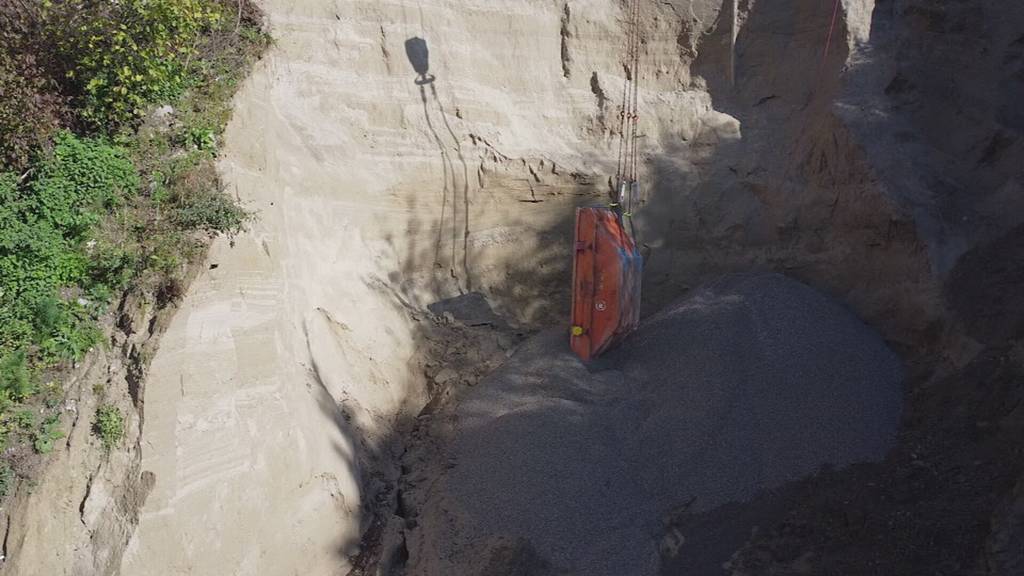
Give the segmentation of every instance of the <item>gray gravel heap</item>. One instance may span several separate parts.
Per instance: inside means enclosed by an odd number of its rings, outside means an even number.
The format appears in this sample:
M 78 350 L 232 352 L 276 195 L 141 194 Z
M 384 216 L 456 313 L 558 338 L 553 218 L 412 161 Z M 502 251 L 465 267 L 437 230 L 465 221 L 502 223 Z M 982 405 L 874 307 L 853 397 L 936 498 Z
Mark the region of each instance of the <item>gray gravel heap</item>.
M 644 322 L 630 339 L 599 362 L 585 367 L 570 353 L 563 331 L 545 333 L 524 344 L 505 366 L 465 394 L 456 409 L 456 424 L 449 448 L 450 467 L 439 481 L 422 487 L 418 534 L 409 542 L 412 573 L 621 576 L 657 574 L 662 520 L 686 504 L 691 511 L 708 510 L 728 502 L 748 500 L 759 491 L 810 475 L 826 463 L 839 466 L 882 458 L 894 441 L 901 410 L 901 363 L 877 335 L 842 306 L 810 288 L 780 275 L 731 276 L 698 290 Z

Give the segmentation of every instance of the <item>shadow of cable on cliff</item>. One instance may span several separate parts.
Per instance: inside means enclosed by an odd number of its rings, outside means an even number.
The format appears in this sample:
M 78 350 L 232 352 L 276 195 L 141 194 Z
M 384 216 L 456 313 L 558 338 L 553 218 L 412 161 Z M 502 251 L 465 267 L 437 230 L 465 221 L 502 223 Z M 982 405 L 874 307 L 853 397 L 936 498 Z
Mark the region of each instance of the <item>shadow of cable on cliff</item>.
M 441 175 L 440 194 L 435 200 L 426 195 L 409 196 L 405 249 L 392 242 L 402 264 L 387 279 L 411 308 L 423 309 L 434 300 L 475 291 L 484 293 L 496 309 L 516 323 L 535 326 L 559 322 L 568 310 L 567 286 L 571 275 L 563 241 L 571 235 L 575 205 L 592 203 L 600 198 L 592 178 L 576 173 L 560 173 L 556 165 L 542 158 L 506 158 L 483 139 L 474 135 L 470 126 L 457 111 L 453 119 L 438 91 L 439 78 L 431 70 L 427 41 L 415 36 L 405 41 L 406 54 L 412 68 L 429 140 L 437 147 Z M 429 230 L 434 244 L 426 247 L 422 241 Z M 493 213 L 506 214 L 495 223 Z
M 313 364 L 311 370 L 319 407 L 350 445 L 335 445 L 343 462 L 353 470 L 360 487 L 360 537 L 339 544 L 338 556 L 352 566 L 350 576 L 399 573 L 408 553 L 403 544 L 394 542 L 395 526 L 411 522 L 415 512 L 402 502 L 400 480 L 410 470 L 402 463 L 403 442 L 416 434 L 417 426 L 458 389 L 471 384 L 501 363 L 519 340 L 541 327 L 568 323 L 571 273 L 571 238 L 576 205 L 598 203 L 602 197 L 594 178 L 564 169 L 543 158 L 507 158 L 472 133 L 471 126 L 458 112 L 449 116 L 450 102 L 438 88 L 440 80 L 430 71 L 428 45 L 421 38 L 410 38 L 405 44 L 423 114 L 424 147 L 436 146 L 440 194 L 408 194 L 405 213 L 409 215 L 401 238 L 384 237 L 396 267 L 388 274 L 363 278 L 364 284 L 413 325 L 413 355 L 407 361 L 410 384 L 426 391 L 431 402 L 423 406 L 407 404 L 384 433 L 362 429 L 352 407 L 333 396 L 322 367 Z M 430 191 L 432 175 L 406 185 Z
M 417 36 L 405 40 L 406 55 L 417 76 L 414 81 L 418 88 L 425 121 L 440 155 L 443 176 L 436 241 L 434 248 L 434 266 L 447 269 L 450 276 L 459 286 L 460 290 L 472 291 L 468 242 L 471 231 L 469 207 L 469 172 L 461 141 L 452 128 L 448 115 L 437 91 L 437 76 L 430 71 L 429 48 L 425 40 Z M 447 133 L 448 142 L 443 139 L 435 126 L 434 115 L 439 118 Z M 449 147 L 453 147 L 461 168 L 461 180 L 452 159 Z M 443 237 L 450 232 L 449 249 L 442 255 Z

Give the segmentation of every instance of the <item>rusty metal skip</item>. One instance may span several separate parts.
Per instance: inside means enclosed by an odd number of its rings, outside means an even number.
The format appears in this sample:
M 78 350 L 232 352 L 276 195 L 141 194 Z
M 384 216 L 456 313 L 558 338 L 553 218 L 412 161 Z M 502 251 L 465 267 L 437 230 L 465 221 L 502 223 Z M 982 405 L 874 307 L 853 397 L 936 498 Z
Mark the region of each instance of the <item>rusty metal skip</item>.
M 573 350 L 582 360 L 589 360 L 608 350 L 638 326 L 641 290 L 642 260 L 633 232 L 633 210 L 640 204 L 640 185 L 638 177 L 638 113 L 640 53 L 640 0 L 630 0 L 626 51 L 628 63 L 620 112 L 620 138 L 616 185 L 612 192 L 612 200 L 608 207 L 586 207 L 577 209 L 574 240 L 572 321 L 570 343 Z

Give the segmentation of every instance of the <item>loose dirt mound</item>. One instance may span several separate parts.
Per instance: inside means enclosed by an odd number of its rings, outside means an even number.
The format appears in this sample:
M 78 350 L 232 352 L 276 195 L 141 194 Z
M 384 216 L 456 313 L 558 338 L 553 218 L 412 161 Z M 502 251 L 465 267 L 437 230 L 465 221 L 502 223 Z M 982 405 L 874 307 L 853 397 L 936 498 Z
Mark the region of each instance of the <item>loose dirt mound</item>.
M 777 275 L 731 277 L 707 286 L 646 321 L 633 338 L 598 365 L 584 366 L 570 353 L 562 332 L 548 332 L 528 342 L 504 367 L 465 395 L 453 411 L 448 448 L 430 458 L 450 466 L 438 482 L 405 488 L 403 502 L 416 508 L 406 514 L 419 527 L 407 536 L 411 574 L 657 574 L 663 521 L 683 506 L 695 511 L 749 498 L 759 491 L 813 473 L 824 464 L 841 465 L 880 458 L 893 443 L 900 413 L 902 368 L 897 358 L 873 332 L 842 307 L 805 286 Z

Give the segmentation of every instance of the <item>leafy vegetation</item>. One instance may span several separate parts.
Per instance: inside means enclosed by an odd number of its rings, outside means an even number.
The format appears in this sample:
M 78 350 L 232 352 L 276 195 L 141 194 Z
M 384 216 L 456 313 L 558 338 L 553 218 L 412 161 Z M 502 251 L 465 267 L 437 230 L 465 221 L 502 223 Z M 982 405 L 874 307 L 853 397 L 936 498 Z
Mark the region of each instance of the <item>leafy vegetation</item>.
M 10 491 L 13 486 L 15 478 L 15 474 L 9 463 L 5 461 L 0 461 L 0 498 L 5 497 Z
M 27 168 L 35 153 L 45 147 L 67 117 L 68 110 L 53 69 L 53 49 L 41 30 L 42 24 L 37 3 L 18 0 L 0 0 L 0 162 L 6 169 L 21 172 Z
M 33 347 L 46 360 L 78 360 L 94 343 L 96 332 L 82 326 L 89 324 L 89 314 L 97 294 L 109 294 L 125 276 L 120 273 L 128 262 L 120 261 L 93 249 L 96 242 L 89 237 L 95 226 L 112 209 L 123 204 L 137 189 L 140 178 L 124 151 L 94 140 L 84 140 L 64 131 L 57 138 L 52 154 L 38 166 L 38 177 L 26 185 L 18 186 L 12 176 L 0 177 L 0 357 L 7 357 Z
M 5 25 L 0 40 L 5 56 L 0 58 L 0 85 L 23 96 L 11 100 L 9 109 L 37 113 L 38 117 L 27 122 L 10 118 L 8 134 L 43 124 L 54 124 L 62 104 L 69 104 L 76 117 L 102 132 L 129 124 L 141 115 L 152 102 L 175 100 L 194 78 L 190 68 L 205 56 L 199 51 L 206 36 L 225 23 L 221 15 L 226 3 L 214 0 L 45 0 L 33 2 L 18 0 L 0 0 L 0 20 Z M 32 143 L 28 133 L 15 140 L 23 160 L 25 143 Z M 47 95 L 49 101 L 24 96 Z
M 115 405 L 103 404 L 97 410 L 93 428 L 94 432 L 100 439 L 105 449 L 109 451 L 120 442 L 124 434 L 124 418 L 121 412 Z
M 184 266 L 202 254 L 211 235 L 238 233 L 250 216 L 221 190 L 214 167 L 222 131 L 230 115 L 230 99 L 247 70 L 267 44 L 258 9 L 248 0 L 0 0 L 0 449 L 0 496 L 19 471 L 17 462 L 5 460 L 19 446 L 46 454 L 62 435 L 58 415 L 61 374 L 103 340 L 100 318 L 128 287 L 151 293 L 164 303 L 181 294 Z M 106 447 L 114 446 L 123 434 L 124 416 L 115 407 L 104 404 L 97 413 L 96 430 Z
M 53 414 L 44 421 L 41 427 L 37 429 L 33 435 L 33 446 L 36 452 L 40 454 L 47 454 L 51 452 L 56 441 L 64 437 L 64 433 L 60 429 L 60 424 L 58 414 Z
M 23 349 L 0 357 L 0 407 L 10 406 L 12 402 L 21 401 L 34 392 L 34 382 L 27 363 L 26 355 Z
M 49 84 L 31 56 L 17 57 L 6 52 L 0 52 L 0 163 L 13 170 L 24 170 L 29 164 L 35 151 L 44 148 L 54 133 L 59 129 L 61 118 L 66 112 L 62 98 L 48 90 Z
M 188 66 L 195 56 L 202 32 L 221 23 L 219 4 L 205 0 L 126 0 L 102 2 L 91 0 L 44 0 L 41 15 L 48 32 L 57 38 L 57 49 L 62 61 L 69 65 L 65 73 L 68 82 L 80 99 L 79 105 L 83 118 L 100 126 L 118 125 L 138 117 L 151 102 L 169 101 L 177 97 L 188 81 Z

